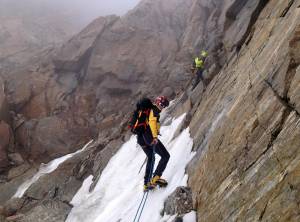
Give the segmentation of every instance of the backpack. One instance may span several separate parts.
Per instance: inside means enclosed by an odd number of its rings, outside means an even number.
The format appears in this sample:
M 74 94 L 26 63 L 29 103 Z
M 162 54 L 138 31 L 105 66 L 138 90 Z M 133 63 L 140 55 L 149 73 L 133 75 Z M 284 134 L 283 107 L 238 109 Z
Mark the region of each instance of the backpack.
M 153 108 L 153 105 L 150 99 L 148 98 L 144 98 L 140 100 L 139 100 L 137 104 L 136 105 L 136 109 L 133 113 L 131 119 L 129 123 L 129 128 L 130 128 L 132 133 L 135 134 L 139 134 L 144 133 L 148 125 L 148 121 L 151 109 Z

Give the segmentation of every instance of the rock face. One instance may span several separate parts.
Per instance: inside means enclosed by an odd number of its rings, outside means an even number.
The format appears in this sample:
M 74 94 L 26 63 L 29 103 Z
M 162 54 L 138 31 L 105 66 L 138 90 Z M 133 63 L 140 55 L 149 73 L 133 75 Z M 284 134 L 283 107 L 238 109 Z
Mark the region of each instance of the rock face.
M 26 215 L 22 215 L 17 221 L 24 222 L 29 222 L 33 221 L 42 222 L 48 221 L 46 222 L 64 222 L 67 216 L 71 209 L 71 208 L 68 204 L 58 201 L 51 200 L 47 200 L 42 202 L 42 204 L 35 207 Z
M 13 196 L 16 192 L 21 184 L 25 181 L 29 179 L 36 174 L 37 170 L 31 167 L 29 168 L 31 169 L 24 170 L 24 168 L 26 169 L 24 165 L 23 168 L 17 170 L 14 168 L 12 169 L 14 172 L 13 174 L 10 169 L 10 171 L 8 173 L 9 176 L 13 175 L 17 177 L 8 178 L 11 179 L 5 178 L 7 180 L 1 181 L 0 186 L 1 195 L 0 198 L 0 205 L 2 205 L 6 203 L 9 199 L 13 197 Z M 19 172 L 22 170 L 23 171 L 19 176 Z
M 10 122 L 10 118 L 6 97 L 4 91 L 4 83 L 1 77 L 0 79 L 0 173 L 2 173 L 10 164 L 9 165 L 8 153 L 12 146 L 13 140 L 13 136 L 11 128 L 8 122 Z
M 136 8 L 121 18 L 114 16 L 100 17 L 67 42 L 63 46 L 54 56 L 51 50 L 36 54 L 41 61 L 34 60 L 34 65 L 3 74 L 5 82 L 5 91 L 9 105 L 14 111 L 14 130 L 17 142 L 16 151 L 21 153 L 25 157 L 35 162 L 46 162 L 56 157 L 73 151 L 78 148 L 79 144 L 91 137 L 97 136 L 99 129 L 104 140 L 121 130 L 113 126 L 122 125 L 127 119 L 128 113 L 137 97 L 146 95 L 154 97 L 161 92 L 173 96 L 181 90 L 189 77 L 189 73 L 184 67 L 191 62 L 192 56 L 203 48 L 211 48 L 212 54 L 207 65 L 214 67 L 214 72 L 218 71 L 234 48 L 242 44 L 244 37 L 248 32 L 252 18 L 262 5 L 257 1 L 245 6 L 245 11 L 240 3 L 228 1 L 223 3 L 191 0 L 186 1 L 178 0 L 173 0 L 166 2 L 159 0 L 152 1 L 144 0 Z M 227 36 L 227 32 L 235 36 L 234 40 Z M 251 17 L 246 21 L 241 21 L 240 18 Z M 8 27 L 17 29 L 20 25 Z M 210 38 L 216 41 L 209 42 Z M 214 73 L 207 77 L 212 78 Z M 242 14 L 236 15 L 240 10 Z
M 84 29 L 77 35 L 68 41 L 60 50 L 54 59 L 54 63 L 57 71 L 63 72 L 67 72 L 80 73 L 81 69 L 85 66 L 86 61 L 88 61 L 93 49 L 94 45 L 97 40 L 97 37 L 101 35 L 103 31 L 117 20 L 119 18 L 116 16 L 110 16 L 108 17 L 101 17 L 95 20 L 88 26 Z
M 53 9 L 51 5 L 33 0 L 22 2 L 4 0 L 0 2 L 0 101 L 0 164 L 1 180 L 5 178 L 10 167 L 23 163 L 23 158 L 30 156 L 30 152 L 35 151 L 28 148 L 31 140 L 30 138 L 14 141 L 16 134 L 21 134 L 25 132 L 27 136 L 32 133 L 23 128 L 20 133 L 15 130 L 22 125 L 27 120 L 49 116 L 48 107 L 47 95 L 40 93 L 45 89 L 51 74 L 48 61 L 55 48 L 72 35 L 83 25 L 78 22 L 74 23 L 72 17 L 75 12 L 70 11 L 60 8 L 53 13 Z M 50 90 L 56 97 L 58 93 L 68 92 L 73 89 L 76 81 L 72 76 L 67 76 L 60 80 L 62 87 L 55 87 L 49 83 Z M 52 154 L 58 150 L 38 161 L 48 161 L 53 158 Z M 33 155 L 30 159 L 37 158 L 43 153 L 45 153 L 45 148 L 37 155 Z M 63 149 L 64 153 L 70 151 L 67 144 L 67 150 Z M 78 140 L 73 143 L 78 145 Z M 38 135 L 36 140 L 41 139 Z M 56 156 L 61 155 L 59 151 Z M 51 103 L 51 107 L 56 108 Z M 43 10 L 43 14 L 39 13 Z
M 245 41 L 226 67 L 211 82 L 202 95 L 200 104 L 194 111 L 190 125 L 195 144 L 194 148 L 197 154 L 191 163 L 188 170 L 190 177 L 188 185 L 192 188 L 198 221 L 299 221 L 299 183 L 298 176 L 300 167 L 299 156 L 300 135 L 299 122 L 299 30 L 300 20 L 299 1 L 281 1 L 269 0 L 259 15 Z M 265 4 L 263 0 L 257 4 Z M 238 23 L 239 13 L 236 17 Z
M 128 113 L 133 107 L 132 101 L 136 101 L 138 96 L 146 95 L 155 96 L 163 90 L 170 95 L 174 95 L 174 89 L 178 92 L 179 87 L 186 78 L 186 71 L 175 64 L 175 54 L 180 48 L 180 43 L 189 14 L 192 1 L 173 0 L 167 3 L 157 1 L 144 1 L 137 8 L 120 18 L 115 16 L 101 17 L 97 19 L 76 36 L 65 43 L 55 56 L 40 56 L 43 60 L 34 66 L 21 71 L 17 70 L 11 75 L 5 75 L 7 99 L 14 112 L 14 130 L 16 135 L 17 145 L 16 149 L 26 158 L 34 162 L 46 162 L 56 157 L 78 149 L 78 145 L 89 138 L 98 136 L 98 130 L 103 140 L 116 137 L 123 128 L 127 120 Z M 166 68 L 172 63 L 177 71 L 172 72 Z M 166 84 L 172 86 L 166 89 Z M 33 81 L 26 81 L 29 77 Z M 154 82 L 153 79 L 160 79 Z M 53 62 L 49 61 L 53 58 Z
M 155 96 L 162 91 L 174 96 L 182 91 L 190 78 L 186 66 L 190 65 L 192 57 L 204 48 L 209 50 L 205 75 L 206 85 L 200 83 L 193 91 L 189 87 L 180 98 L 173 115 L 179 115 L 183 112 L 189 112 L 184 126 L 189 126 L 194 140 L 194 149 L 197 153 L 187 169 L 190 177 L 188 184 L 192 191 L 193 207 L 197 212 L 197 221 L 299 221 L 299 155 L 300 135 L 299 124 L 300 102 L 300 58 L 299 54 L 300 24 L 299 0 L 282 1 L 274 0 L 222 0 L 145 0 L 123 17 L 110 16 L 99 18 L 63 45 L 54 55 L 43 57 L 42 62 L 24 70 L 17 70 L 11 75 L 5 75 L 3 92 L 0 96 L 0 111 L 5 98 L 12 110 L 13 120 L 11 127 L 15 135 L 15 147 L 10 147 L 6 135 L 0 145 L 1 164 L 7 169 L 8 161 L 14 159 L 14 168 L 7 173 L 8 182 L 0 185 L 0 190 L 6 190 L 0 198 L 2 203 L 8 200 L 23 179 L 34 173 L 28 167 L 27 159 L 32 163 L 46 162 L 54 158 L 76 150 L 85 141 L 92 137 L 98 137 L 99 144 L 92 149 L 69 160 L 52 173 L 41 178 L 25 192 L 26 205 L 17 211 L 21 221 L 63 221 L 71 208 L 68 204 L 86 176 L 91 174 L 95 175 L 95 185 L 105 165 L 126 137 L 124 130 L 128 114 L 138 96 Z M 170 199 L 167 213 L 186 213 L 185 208 L 175 204 Z M 1 134 L 8 135 L 7 121 L 1 125 Z M 11 154 L 22 155 L 17 158 Z
M 179 48 L 180 37 L 184 31 L 184 27 L 192 1 L 184 1 L 173 0 L 163 4 L 161 1 L 144 1 L 135 9 L 130 12 L 122 18 L 108 17 L 98 19 L 78 36 L 66 43 L 54 61 L 56 71 L 62 75 L 68 72 L 75 72 L 82 80 L 81 84 L 76 93 L 85 94 L 89 91 L 89 98 L 93 95 L 91 107 L 91 115 L 97 118 L 95 124 L 101 124 L 101 120 L 114 113 L 114 119 L 119 118 L 131 107 L 131 102 L 138 96 L 149 94 L 153 96 L 164 89 L 166 84 L 171 77 L 170 71 L 165 70 L 169 62 L 174 63 L 174 54 Z M 173 87 L 180 86 L 175 84 L 175 80 L 171 80 L 169 84 Z M 160 81 L 152 81 L 152 79 L 157 79 Z M 175 17 L 179 12 L 180 16 Z M 180 76 L 185 75 L 180 73 Z M 76 109 L 81 109 L 82 106 Z
M 16 130 L 18 145 L 18 150 L 34 161 L 48 161 L 55 157 L 72 151 L 77 148 L 79 143 L 97 135 L 99 129 L 104 140 L 119 131 L 115 126 L 123 125 L 137 98 L 144 95 L 154 97 L 162 92 L 172 96 L 180 92 L 190 77 L 189 71 L 185 67 L 191 63 L 192 57 L 205 47 L 212 53 L 208 59 L 208 74 L 206 78 L 210 80 L 230 59 L 232 55 L 244 42 L 254 20 L 264 4 L 260 1 L 248 1 L 244 7 L 239 1 L 227 1 L 220 3 L 219 1 L 173 0 L 167 2 L 159 0 L 152 1 L 144 0 L 136 8 L 120 18 L 115 16 L 100 17 L 63 45 L 53 58 L 53 63 L 49 61 L 49 56 L 32 68 L 22 73 L 18 72 L 6 78 L 7 82 L 7 94 L 10 104 L 14 109 L 16 116 L 22 116 L 23 120 Z M 33 81 L 29 82 L 25 80 L 29 75 Z M 49 128 L 46 133 L 43 129 Z M 46 141 L 45 145 L 40 141 Z
M 187 187 L 177 187 L 175 191 L 165 200 L 164 207 L 164 213 L 168 214 L 169 215 L 173 215 L 177 214 L 178 215 L 182 215 L 188 213 L 193 210 L 193 206 L 192 195 L 191 189 Z
M 9 125 L 7 124 L 3 121 L 1 121 L 0 124 L 0 159 L 0 168 L 5 168 L 8 164 L 7 150 L 9 143 L 9 139 L 11 138 Z
M 4 211 L 3 215 L 7 216 L 11 216 L 15 214 L 19 209 L 21 209 L 24 204 L 24 200 L 23 200 L 19 198 L 14 198 L 8 201 L 7 202 L 4 207 Z

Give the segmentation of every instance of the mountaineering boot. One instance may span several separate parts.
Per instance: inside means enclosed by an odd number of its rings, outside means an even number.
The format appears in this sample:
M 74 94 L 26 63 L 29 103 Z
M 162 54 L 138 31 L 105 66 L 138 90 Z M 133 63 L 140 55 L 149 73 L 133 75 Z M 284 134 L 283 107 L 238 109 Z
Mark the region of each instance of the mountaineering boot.
M 164 187 L 168 185 L 168 182 L 164 179 L 160 178 L 160 176 L 156 175 L 151 179 L 151 184 L 155 186 L 157 185 L 161 187 Z
M 144 192 L 145 192 L 155 189 L 156 186 L 152 184 L 149 182 L 146 184 L 144 184 Z

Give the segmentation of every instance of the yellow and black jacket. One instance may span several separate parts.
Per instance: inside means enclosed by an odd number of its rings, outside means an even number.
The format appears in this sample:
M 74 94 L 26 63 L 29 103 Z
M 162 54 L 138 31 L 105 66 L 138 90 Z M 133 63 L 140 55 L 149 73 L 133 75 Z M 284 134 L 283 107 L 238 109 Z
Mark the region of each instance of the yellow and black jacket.
M 147 146 L 151 146 L 153 139 L 158 137 L 160 128 L 160 124 L 159 120 L 160 116 L 160 112 L 159 108 L 154 105 L 150 110 L 150 112 L 147 121 L 147 125 L 144 130 L 137 133 L 137 140 L 138 144 L 142 146 L 142 147 Z
M 151 109 L 149 116 L 149 124 L 153 138 L 157 138 L 159 134 L 160 126 L 159 118 L 160 116 L 160 111 L 158 107 L 154 106 L 153 109 Z

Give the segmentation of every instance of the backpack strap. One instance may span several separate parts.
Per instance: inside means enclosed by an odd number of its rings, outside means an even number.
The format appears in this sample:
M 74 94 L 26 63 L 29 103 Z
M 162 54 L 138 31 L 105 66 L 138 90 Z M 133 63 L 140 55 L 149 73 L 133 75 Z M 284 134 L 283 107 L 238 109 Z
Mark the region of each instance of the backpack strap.
M 147 119 L 149 119 L 150 109 L 146 110 L 142 111 L 144 110 L 139 111 L 138 117 L 136 122 L 133 127 L 133 129 L 137 129 L 135 128 L 142 126 L 146 129 L 146 128 L 149 124 L 149 120 Z M 144 113 L 146 117 L 146 118 L 144 122 L 140 123 L 139 122 L 140 117 L 141 117 Z

